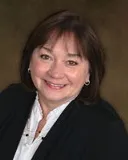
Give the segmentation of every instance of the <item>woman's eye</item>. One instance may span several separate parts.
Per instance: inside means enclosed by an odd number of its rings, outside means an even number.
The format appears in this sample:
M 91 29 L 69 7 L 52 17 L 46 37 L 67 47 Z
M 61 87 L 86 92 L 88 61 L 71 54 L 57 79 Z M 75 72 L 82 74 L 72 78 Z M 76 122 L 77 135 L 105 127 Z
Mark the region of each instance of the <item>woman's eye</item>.
M 50 56 L 45 54 L 40 55 L 41 58 L 45 60 L 49 60 L 50 58 Z
M 69 65 L 73 66 L 78 65 L 78 62 L 70 60 L 66 63 Z

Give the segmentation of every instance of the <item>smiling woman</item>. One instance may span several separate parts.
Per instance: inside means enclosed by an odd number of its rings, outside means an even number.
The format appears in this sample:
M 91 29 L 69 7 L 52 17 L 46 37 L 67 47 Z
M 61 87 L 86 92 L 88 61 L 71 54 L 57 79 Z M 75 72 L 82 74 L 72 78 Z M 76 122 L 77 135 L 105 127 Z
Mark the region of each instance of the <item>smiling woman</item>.
M 38 95 L 40 100 L 41 106 L 43 106 L 43 110 L 44 110 L 45 106 L 47 110 L 51 110 L 60 105 L 70 100 L 70 99 L 74 99 L 79 93 L 81 89 L 84 85 L 84 83 L 89 81 L 89 62 L 82 56 L 78 56 L 74 39 L 72 35 L 64 35 L 69 37 L 63 37 L 63 36 L 59 38 L 58 39 L 52 48 L 50 43 L 46 44 L 42 48 L 38 48 L 34 50 L 31 58 L 29 67 L 32 80 L 34 84 L 34 85 L 38 91 Z
M 100 41 L 93 28 L 89 24 L 86 19 L 84 22 L 77 14 L 69 11 L 60 11 L 49 16 L 45 19 L 34 29 L 29 38 L 23 51 L 23 55 L 21 61 L 20 73 L 21 77 L 21 83 L 11 85 L 0 94 L 0 159 L 27 160 L 100 160 L 128 160 L 128 135 L 124 127 L 123 122 L 111 105 L 100 97 L 100 85 L 104 76 L 105 70 L 105 55 Z

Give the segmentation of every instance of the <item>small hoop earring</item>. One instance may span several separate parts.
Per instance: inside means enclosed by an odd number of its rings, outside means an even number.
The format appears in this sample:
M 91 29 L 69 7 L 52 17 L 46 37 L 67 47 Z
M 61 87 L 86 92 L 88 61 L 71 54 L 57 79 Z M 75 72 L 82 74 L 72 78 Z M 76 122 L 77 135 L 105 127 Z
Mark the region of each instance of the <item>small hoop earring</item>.
M 28 68 L 28 73 L 30 73 L 30 68 Z
M 89 81 L 85 82 L 85 85 L 88 86 L 90 85 L 90 81 L 88 80 Z

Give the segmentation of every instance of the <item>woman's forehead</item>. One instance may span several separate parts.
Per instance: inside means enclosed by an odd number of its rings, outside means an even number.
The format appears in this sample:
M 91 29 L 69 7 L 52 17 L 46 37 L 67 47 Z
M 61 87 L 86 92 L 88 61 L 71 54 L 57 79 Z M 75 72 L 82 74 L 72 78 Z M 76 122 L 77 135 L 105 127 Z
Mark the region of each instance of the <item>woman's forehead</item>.
M 60 36 L 56 35 L 51 35 L 44 45 L 41 47 L 46 47 L 52 50 L 56 45 L 60 45 L 63 46 L 64 49 L 68 52 L 70 51 L 68 50 L 72 50 L 70 49 L 74 50 L 75 53 L 79 53 L 80 55 L 81 50 L 82 52 L 81 47 L 79 42 L 73 34 L 69 33 L 65 33 Z

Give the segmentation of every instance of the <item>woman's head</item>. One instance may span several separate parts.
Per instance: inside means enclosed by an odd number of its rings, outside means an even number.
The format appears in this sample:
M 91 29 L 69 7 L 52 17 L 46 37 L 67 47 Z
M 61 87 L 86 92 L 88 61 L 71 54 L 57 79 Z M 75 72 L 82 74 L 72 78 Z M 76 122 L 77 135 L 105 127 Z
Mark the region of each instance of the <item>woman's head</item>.
M 35 83 L 30 73 L 28 73 L 28 68 L 29 68 L 32 61 L 33 56 L 37 50 L 41 50 L 44 45 L 47 49 L 47 46 L 54 50 L 57 43 L 63 40 L 64 45 L 67 50 L 72 47 L 68 47 L 71 40 L 72 42 L 73 40 L 73 47 L 81 59 L 88 63 L 88 76 L 85 74 L 86 70 L 79 76 L 85 76 L 85 80 L 83 77 L 83 80 L 77 90 L 80 91 L 78 98 L 85 101 L 86 102 L 92 102 L 96 100 L 99 95 L 99 88 L 105 71 L 104 66 L 104 53 L 100 42 L 97 36 L 92 28 L 86 21 L 84 22 L 79 16 L 74 13 L 67 11 L 61 11 L 54 14 L 53 14 L 42 21 L 34 30 L 31 34 L 28 40 L 24 49 L 22 58 L 21 63 L 21 68 L 20 72 L 21 76 L 21 81 L 30 88 L 33 89 L 37 89 L 37 86 L 35 86 Z M 89 86 L 83 84 L 89 81 L 90 81 L 90 82 Z M 78 84 L 80 80 L 81 79 L 78 79 Z M 62 53 L 57 53 L 60 54 Z M 85 81 L 84 83 L 82 82 Z

